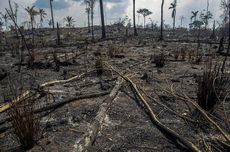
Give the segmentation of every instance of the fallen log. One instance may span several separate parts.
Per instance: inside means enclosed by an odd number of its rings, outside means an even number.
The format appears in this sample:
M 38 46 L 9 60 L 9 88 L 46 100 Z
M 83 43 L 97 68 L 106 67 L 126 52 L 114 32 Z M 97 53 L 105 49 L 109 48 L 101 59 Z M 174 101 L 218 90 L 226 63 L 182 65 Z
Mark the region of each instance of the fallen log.
M 17 97 L 13 100 L 11 102 L 0 105 L 0 113 L 4 112 L 9 109 L 12 105 L 12 103 L 16 103 L 20 101 L 23 101 L 21 100 L 30 94 L 32 92 L 28 90 L 26 91 L 21 95 L 18 97 Z
M 123 81 L 123 79 L 119 77 L 114 88 L 113 89 L 110 93 L 108 97 L 104 100 L 102 105 L 101 105 L 96 117 L 93 123 L 89 128 L 89 130 L 85 133 L 81 139 L 76 141 L 74 147 L 75 148 L 71 151 L 78 152 L 83 152 L 87 151 L 90 146 L 92 146 L 92 145 L 96 139 L 97 135 L 100 130 L 107 112 L 117 95 L 122 85 Z
M 40 87 L 37 88 L 42 89 L 44 89 L 42 88 L 50 86 L 52 85 L 59 84 L 67 83 L 80 79 L 93 72 L 95 71 L 93 70 L 91 71 L 90 71 L 86 73 L 81 74 L 73 77 L 66 80 L 56 80 L 44 83 L 38 86 Z M 30 94 L 32 93 L 30 92 L 32 91 L 28 90 L 26 91 L 21 95 L 18 97 L 17 97 L 13 100 L 11 102 L 0 105 L 0 113 L 4 112 L 10 108 L 11 108 L 12 104 L 12 103 L 16 103 L 22 101 L 23 99 L 24 98 Z
M 78 96 L 73 98 L 67 99 L 64 101 L 53 104 L 39 109 L 35 110 L 35 113 L 38 113 L 50 110 L 53 110 L 61 107 L 69 103 L 74 102 L 78 100 L 93 98 L 100 97 L 100 96 L 104 96 L 110 93 L 110 91 L 104 91 L 106 92 L 102 92 L 91 94 Z
M 219 52 L 218 51 L 219 55 L 226 57 L 229 57 L 230 55 L 229 53 L 223 52 Z
M 156 126 L 159 130 L 160 131 L 165 135 L 165 137 L 174 143 L 175 143 L 178 145 L 183 145 L 188 151 L 195 152 L 201 152 L 201 150 L 192 143 L 184 138 L 178 134 L 173 130 L 169 128 L 163 124 L 158 120 L 157 116 L 153 111 L 147 102 L 141 94 L 138 89 L 137 85 L 128 77 L 124 76 L 119 72 L 112 67 L 111 65 L 107 64 L 105 64 L 109 67 L 116 73 L 119 75 L 129 83 L 132 89 L 133 89 L 135 94 L 136 94 L 139 99 L 143 104 L 147 110 L 148 113 L 151 119 Z
M 37 113 L 35 114 L 43 112 L 50 110 L 52 110 L 52 111 L 57 109 L 69 103 L 84 99 L 95 98 L 102 96 L 108 95 L 111 92 L 109 91 L 105 91 L 103 92 L 95 93 L 91 94 L 83 95 L 67 99 L 61 102 L 58 102 L 54 104 L 46 106 L 47 107 L 43 107 L 39 109 L 37 109 L 33 112 Z M 11 121 L 11 118 L 8 117 L 2 120 L 0 120 L 0 126 L 6 123 L 7 122 Z M 12 127 L 10 126 L 6 127 L 0 128 L 0 133 L 4 132 L 10 128 Z
M 93 71 L 90 71 L 86 73 L 81 74 L 73 77 L 66 80 L 56 80 L 44 83 L 40 85 L 41 88 L 49 86 L 56 84 L 59 84 L 68 83 L 78 79 L 82 78 L 87 75 L 95 71 L 96 70 L 91 70 Z
M 173 130 L 167 127 L 158 120 L 157 115 L 153 112 L 151 108 L 148 104 L 147 102 L 140 93 L 136 85 L 136 84 L 133 83 L 132 80 L 127 77 L 127 81 L 130 83 L 132 88 L 134 89 L 135 93 L 139 99 L 145 106 L 152 120 L 157 127 L 165 136 L 166 137 L 171 140 L 171 141 L 175 143 L 175 141 L 178 145 L 182 145 L 181 144 L 186 147 L 189 151 L 196 152 L 201 152 L 194 144 L 182 137 Z
M 171 91 L 165 90 L 167 89 L 161 89 L 163 90 L 169 94 L 170 94 L 179 99 L 183 101 L 191 103 L 202 115 L 203 116 L 207 119 L 206 120 L 214 126 L 215 126 L 216 129 L 220 131 L 220 132 L 226 140 L 229 144 L 230 143 L 230 139 L 229 134 L 226 133 L 214 120 L 210 118 L 206 112 L 198 105 L 196 101 L 190 98 L 186 95 L 184 93 L 185 97 L 182 96 L 176 93 L 173 89 L 173 84 L 171 87 Z

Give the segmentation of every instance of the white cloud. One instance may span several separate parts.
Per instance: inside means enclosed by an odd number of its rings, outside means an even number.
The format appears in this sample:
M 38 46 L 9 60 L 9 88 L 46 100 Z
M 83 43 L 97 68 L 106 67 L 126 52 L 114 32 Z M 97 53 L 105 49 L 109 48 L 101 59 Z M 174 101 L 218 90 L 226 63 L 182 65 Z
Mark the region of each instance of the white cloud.
M 182 15 L 186 18 L 185 23 L 186 24 L 188 25 L 190 21 L 191 13 L 192 10 L 196 10 L 201 11 L 204 9 L 206 9 L 206 0 L 178 0 L 177 10 L 177 14 L 176 18 L 177 22 L 181 22 L 179 20 Z M 150 17 L 154 20 L 160 22 L 160 16 L 161 0 L 136 0 L 136 9 L 142 8 L 146 8 L 153 12 L 153 14 L 148 17 Z M 221 11 L 219 8 L 219 6 L 220 0 L 210 0 L 210 11 L 213 13 L 214 17 L 215 20 L 219 20 L 219 17 L 221 13 Z M 171 2 L 173 2 L 173 0 L 165 0 L 164 9 L 164 15 L 165 23 L 168 24 L 172 24 L 171 12 L 172 11 L 168 9 L 170 5 Z M 132 6 L 133 5 L 129 5 L 127 11 L 128 16 L 131 17 L 132 17 Z M 143 21 L 143 19 L 141 15 L 140 18 L 140 25 Z M 130 0 L 131 4 L 132 4 L 132 0 Z M 138 13 L 137 16 L 137 21 L 138 19 Z
M 104 1 L 105 9 L 105 17 L 108 23 L 116 21 L 121 17 L 125 17 L 126 14 L 132 19 L 132 6 L 133 0 L 108 0 Z M 77 2 L 73 0 L 65 0 L 69 5 L 69 7 L 65 9 L 55 9 L 54 12 L 55 20 L 63 23 L 63 18 L 67 16 L 71 16 L 75 19 L 77 27 L 87 25 L 87 16 L 85 12 L 85 5 L 82 5 L 82 2 Z M 206 0 L 178 0 L 177 15 L 177 22 L 179 22 L 179 17 L 183 15 L 186 19 L 185 24 L 187 24 L 190 22 L 191 10 L 198 10 L 200 11 L 206 8 Z M 147 8 L 154 13 L 150 17 L 154 20 L 160 22 L 160 12 L 161 0 L 136 0 L 136 9 L 143 8 Z M 28 20 L 28 16 L 25 11 L 23 7 L 32 6 L 36 0 L 11 0 L 18 3 L 20 7 L 19 16 L 20 20 L 18 21 L 23 21 Z M 219 6 L 220 0 L 210 0 L 210 11 L 213 12 L 215 19 L 219 19 L 221 12 Z M 170 3 L 174 0 L 165 0 L 164 13 L 165 22 L 170 25 L 172 21 L 171 16 L 171 10 L 168 10 Z M 98 3 L 95 7 L 95 24 L 100 24 L 100 12 Z M 5 8 L 8 7 L 8 0 L 0 0 L 0 12 L 5 12 Z M 49 8 L 45 9 L 48 15 L 47 15 L 46 19 L 50 19 L 50 12 Z M 143 23 L 143 19 L 141 16 L 140 19 L 139 24 Z M 137 21 L 138 19 L 138 13 L 137 15 Z M 145 21 L 149 21 L 148 19 Z

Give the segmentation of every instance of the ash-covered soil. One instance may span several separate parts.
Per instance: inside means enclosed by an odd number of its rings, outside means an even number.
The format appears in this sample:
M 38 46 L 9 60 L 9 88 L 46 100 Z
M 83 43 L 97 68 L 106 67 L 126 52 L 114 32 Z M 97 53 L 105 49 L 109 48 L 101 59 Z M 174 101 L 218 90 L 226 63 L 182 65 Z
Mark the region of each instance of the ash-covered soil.
M 13 58 L 10 52 L 5 50 L 0 57 L 0 70 L 4 70 L 7 76 L 0 80 L 0 103 L 2 104 L 16 95 L 20 95 L 26 90 L 30 89 L 36 92 L 41 84 L 55 80 L 66 80 L 74 76 L 89 72 L 85 76 L 67 83 L 55 84 L 45 88 L 50 94 L 40 98 L 36 103 L 37 109 L 54 105 L 64 101 L 75 99 L 53 109 L 46 110 L 38 113 L 41 117 L 41 125 L 42 133 L 34 147 L 28 151 L 78 151 L 77 144 L 87 133 L 91 131 L 91 125 L 96 121 L 96 117 L 103 103 L 108 97 L 110 92 L 113 88 L 119 75 L 107 67 L 103 66 L 104 73 L 99 77 L 96 72 L 90 72 L 89 71 L 95 70 L 95 64 L 98 59 L 113 66 L 116 70 L 130 77 L 139 87 L 152 109 L 163 124 L 176 132 L 184 138 L 191 142 L 203 151 L 226 151 L 230 150 L 216 141 L 226 141 L 221 134 L 215 127 L 206 120 L 200 114 L 192 104 L 179 99 L 171 94 L 167 93 L 167 90 L 176 92 L 183 95 L 187 95 L 189 99 L 197 100 L 197 77 L 201 76 L 207 62 L 212 58 L 213 62 L 222 63 L 224 57 L 216 53 L 216 45 L 202 44 L 198 50 L 196 43 L 164 42 L 158 42 L 147 37 L 139 37 L 113 38 L 109 40 L 99 41 L 92 43 L 77 39 L 79 32 L 73 34 L 76 38 L 72 41 L 77 43 L 71 46 L 55 47 L 50 46 L 38 47 L 34 49 L 36 56 L 33 68 L 29 68 L 26 64 L 19 66 L 17 57 Z M 88 151 L 128 151 L 132 152 L 173 151 L 187 151 L 184 147 L 176 144 L 168 139 L 152 121 L 145 108 L 141 102 L 137 99 L 133 91 L 128 83 L 124 82 L 122 86 L 106 113 L 95 140 L 92 145 L 88 147 Z M 13 133 L 13 129 L 9 120 L 5 121 L 9 116 L 9 111 L 0 113 L 0 151 L 23 151 L 20 146 Z M 229 136 L 229 124 L 230 106 L 229 95 L 224 103 L 217 104 L 213 112 L 210 116 Z M 154 62 L 154 56 L 161 54 L 163 52 L 165 59 L 165 67 L 157 68 Z M 58 70 L 53 60 L 54 51 L 61 63 Z M 226 72 L 229 77 L 229 72 L 230 63 L 228 58 L 226 65 Z M 88 95 L 101 93 L 102 92 L 106 93 L 95 97 L 86 97 Z M 201 57 L 201 62 L 196 62 L 196 55 L 197 51 Z M 184 59 L 181 53 L 181 49 L 185 49 L 186 53 Z M 179 51 L 179 57 L 175 60 L 175 56 Z M 52 35 L 47 39 L 52 42 Z M 84 99 L 78 99 L 78 97 L 86 96 Z M 25 63 L 28 57 L 25 54 Z

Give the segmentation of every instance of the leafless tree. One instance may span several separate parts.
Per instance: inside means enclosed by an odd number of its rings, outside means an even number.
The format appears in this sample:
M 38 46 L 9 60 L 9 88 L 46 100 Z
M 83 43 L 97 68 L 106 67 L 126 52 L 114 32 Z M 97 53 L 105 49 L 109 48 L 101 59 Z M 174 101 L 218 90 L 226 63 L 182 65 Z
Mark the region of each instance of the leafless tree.
M 54 28 L 54 21 L 53 8 L 52 4 L 53 0 L 50 0 L 50 6 L 51 12 L 52 24 L 53 30 Z
M 91 28 L 92 40 L 94 40 L 94 9 L 96 0 L 88 0 L 90 1 L 90 5 L 91 17 Z
M 100 0 L 100 7 L 101 19 L 102 33 L 102 39 L 106 38 L 106 32 L 105 28 L 104 15 L 103 2 L 103 0 Z
M 163 28 L 164 24 L 163 15 L 164 9 L 163 11 L 164 5 L 164 0 L 162 0 L 161 9 L 161 26 L 160 39 L 162 42 L 163 38 Z
M 88 24 L 88 32 L 89 34 L 91 30 L 90 27 L 90 0 L 84 0 L 84 2 L 86 6 L 85 10 L 87 14 Z
M 137 36 L 138 34 L 137 33 L 136 24 L 136 20 L 135 11 L 136 13 L 135 6 L 135 0 L 133 0 L 133 23 L 134 31 L 134 35 Z

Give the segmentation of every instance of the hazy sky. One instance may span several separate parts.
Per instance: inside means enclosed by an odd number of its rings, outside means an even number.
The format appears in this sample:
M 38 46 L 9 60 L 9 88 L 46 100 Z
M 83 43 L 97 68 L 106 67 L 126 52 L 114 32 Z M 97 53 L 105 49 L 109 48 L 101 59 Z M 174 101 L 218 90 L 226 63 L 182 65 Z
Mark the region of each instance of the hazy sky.
M 85 6 L 82 2 L 84 0 L 54 0 L 53 4 L 54 10 L 55 21 L 59 21 L 63 26 L 63 18 L 67 16 L 71 16 L 75 19 L 75 23 L 77 27 L 86 25 L 87 21 L 85 10 Z M 112 23 L 116 21 L 121 17 L 125 17 L 127 15 L 132 19 L 132 4 L 133 0 L 104 0 L 105 16 L 107 24 Z M 207 0 L 178 0 L 177 15 L 176 19 L 177 21 L 177 25 L 180 25 L 180 16 L 185 16 L 184 25 L 188 25 L 190 21 L 191 11 L 193 10 L 197 10 L 201 11 L 206 8 L 206 4 Z M 24 10 L 25 7 L 34 5 L 38 8 L 43 8 L 47 12 L 46 21 L 51 18 L 50 17 L 49 0 L 12 0 L 10 1 L 18 3 L 20 8 L 19 11 L 19 21 L 23 21 L 30 19 Z M 160 19 L 160 12 L 161 0 L 136 0 L 136 9 L 143 8 L 147 8 L 154 13 L 146 19 L 146 22 L 150 22 L 148 18 L 151 18 L 159 23 Z M 218 20 L 221 13 L 219 6 L 220 0 L 210 0 L 210 11 L 214 14 L 214 19 Z M 168 10 L 170 4 L 174 0 L 165 0 L 165 22 L 171 25 L 172 20 L 171 15 L 171 10 Z M 99 14 L 100 12 L 98 2 L 95 8 L 95 23 L 100 25 L 100 18 Z M 6 6 L 8 9 L 8 0 L 0 0 L 0 12 L 5 12 Z M 138 13 L 136 17 L 138 22 L 139 20 L 139 24 L 143 24 L 143 16 L 138 17 Z M 39 20 L 39 18 L 36 19 Z

